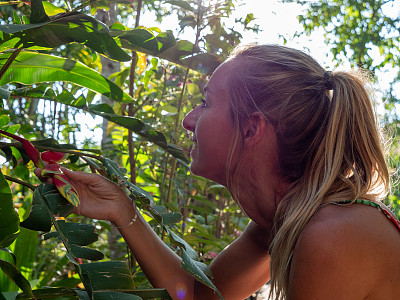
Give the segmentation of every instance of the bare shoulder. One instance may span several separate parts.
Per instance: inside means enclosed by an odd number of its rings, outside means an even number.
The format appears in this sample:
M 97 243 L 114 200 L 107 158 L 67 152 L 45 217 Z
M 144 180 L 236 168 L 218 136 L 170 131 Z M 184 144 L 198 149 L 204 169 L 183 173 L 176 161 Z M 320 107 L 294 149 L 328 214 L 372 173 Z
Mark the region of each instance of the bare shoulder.
M 396 299 L 400 293 L 400 231 L 380 212 L 376 208 L 355 204 L 345 207 L 341 206 L 329 205 L 320 210 L 305 227 L 294 249 L 291 265 L 289 291 L 291 299 L 363 299 L 367 297 L 374 299 Z

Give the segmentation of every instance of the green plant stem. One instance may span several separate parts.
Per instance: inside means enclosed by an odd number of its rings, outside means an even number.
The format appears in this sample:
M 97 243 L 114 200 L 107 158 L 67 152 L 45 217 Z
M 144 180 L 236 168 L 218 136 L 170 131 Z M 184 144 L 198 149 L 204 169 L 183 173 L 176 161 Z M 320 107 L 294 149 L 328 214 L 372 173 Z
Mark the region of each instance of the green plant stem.
M 10 66 L 16 58 L 20 52 L 21 52 L 23 48 L 18 48 L 12 53 L 6 62 L 3 66 L 0 71 L 0 81 Z
M 132 130 L 128 130 L 128 146 L 129 152 L 130 172 L 131 176 L 130 179 L 131 183 L 136 184 L 136 167 L 135 146 L 133 140 L 133 134 Z M 134 99 L 134 92 L 135 72 L 137 64 L 138 57 L 136 52 L 132 51 L 131 67 L 130 71 L 129 84 L 129 95 Z M 135 28 L 139 26 L 140 14 L 141 14 L 142 0 L 138 0 L 136 12 Z M 129 251 L 129 265 L 132 269 L 136 264 L 136 259 L 131 251 Z M 128 108 L 128 116 L 133 117 L 137 111 L 134 110 L 133 103 L 129 103 Z
M 188 67 L 185 74 L 182 90 L 178 101 L 177 116 L 175 120 L 174 132 L 177 133 L 180 122 L 179 118 L 182 106 L 183 98 L 186 89 L 189 72 L 191 67 L 192 61 L 190 60 Z M 196 25 L 196 36 L 194 46 L 192 50 L 192 55 L 193 57 L 194 51 L 198 46 L 201 29 L 200 24 L 201 26 L 202 16 L 201 10 L 202 4 L 202 0 L 198 0 L 198 7 Z M 167 196 L 166 203 L 169 203 L 172 195 L 172 190 L 173 178 L 175 174 L 176 162 L 176 158 L 173 158 L 170 173 L 170 179 L 168 187 L 168 192 Z M 178 141 L 174 141 L 175 143 Z
M 60 237 L 62 242 L 64 245 L 67 251 L 74 259 L 74 261 L 71 261 L 71 259 L 69 259 L 73 264 L 76 271 L 79 275 L 83 283 L 83 277 L 80 271 L 80 268 L 75 260 L 76 257 L 74 255 L 72 251 L 72 249 L 67 239 L 60 228 L 52 212 L 49 207 L 49 205 L 45 198 L 42 194 L 43 199 L 45 199 L 46 207 L 51 217 L 52 222 Z
M 25 181 L 23 181 L 19 179 L 12 177 L 8 175 L 4 175 L 5 179 L 16 183 L 20 184 L 29 188 L 30 188 L 33 192 L 36 188 L 37 187 Z
M 130 130 L 128 130 L 128 142 L 129 156 L 130 166 L 131 182 L 136 185 L 136 165 L 135 152 L 135 148 L 133 140 L 133 132 Z M 135 72 L 137 64 L 137 53 L 134 51 L 132 51 L 132 56 L 130 73 L 129 84 L 129 94 L 133 99 L 134 93 Z M 140 14 L 141 14 L 142 0 L 138 0 L 136 12 L 135 28 L 139 26 Z M 129 103 L 128 108 L 128 116 L 133 117 L 135 113 L 133 103 Z
M 34 147 L 38 150 L 46 150 L 55 152 L 59 152 L 72 154 L 80 156 L 85 156 L 93 158 L 98 160 L 101 161 L 103 160 L 103 156 L 99 155 L 84 153 L 78 150 L 65 149 L 55 148 L 43 146 L 36 146 Z M 5 145 L 9 147 L 15 147 L 17 146 L 22 147 L 22 144 L 19 142 L 14 142 L 10 143 L 0 142 L 0 149 Z

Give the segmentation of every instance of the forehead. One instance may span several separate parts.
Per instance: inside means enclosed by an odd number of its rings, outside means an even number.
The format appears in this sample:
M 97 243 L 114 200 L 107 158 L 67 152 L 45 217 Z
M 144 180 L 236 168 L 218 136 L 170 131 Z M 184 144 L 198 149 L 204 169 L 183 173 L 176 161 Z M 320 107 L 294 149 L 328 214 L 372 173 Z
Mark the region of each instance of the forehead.
M 227 61 L 220 65 L 214 72 L 210 78 L 207 84 L 205 85 L 204 90 L 205 93 L 217 93 L 218 91 L 223 92 L 227 92 L 227 85 L 229 77 L 229 76 L 233 74 L 232 72 L 235 72 L 236 66 L 236 65 L 235 61 Z

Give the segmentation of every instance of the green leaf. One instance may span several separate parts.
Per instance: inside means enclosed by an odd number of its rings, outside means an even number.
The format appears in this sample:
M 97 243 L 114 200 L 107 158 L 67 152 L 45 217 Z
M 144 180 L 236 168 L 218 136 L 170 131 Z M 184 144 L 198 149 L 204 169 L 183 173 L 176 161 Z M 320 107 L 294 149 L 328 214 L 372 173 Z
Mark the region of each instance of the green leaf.
M 116 115 L 104 113 L 99 113 L 97 110 L 97 114 L 110 121 L 126 128 L 130 129 L 134 132 L 147 140 L 165 148 L 167 147 L 167 142 L 165 136 L 140 120 L 133 117 Z M 92 107 L 90 111 L 93 111 Z
M 220 293 L 215 286 L 211 281 L 202 271 L 193 259 L 192 260 L 188 254 L 187 254 L 185 250 L 182 250 L 182 260 L 181 264 L 182 268 L 191 274 L 199 281 L 207 286 L 211 288 L 216 292 L 220 299 L 224 299 Z
M 53 184 L 49 184 L 43 183 L 37 188 L 47 203 L 49 208 L 53 215 L 61 217 L 66 217 L 72 213 L 74 206 L 72 205 L 64 198 Z
M 20 17 L 19 18 L 18 14 L 16 10 L 13 10 L 13 19 L 16 24 L 22 24 Z
M 25 293 L 30 296 L 33 297 L 32 290 L 30 285 L 28 281 L 20 272 L 16 267 L 16 266 L 4 260 L 0 259 L 0 267 L 5 274 Z
M 117 292 L 106 292 L 101 291 L 97 292 L 94 292 L 93 295 L 93 299 L 96 300 L 107 300 L 111 299 L 120 300 L 141 300 L 142 298 L 138 296 L 130 294 Z
M 6 90 L 7 89 L 0 88 L 0 100 L 3 99 L 7 100 L 9 97 L 11 93 L 10 91 Z
M 10 122 L 10 117 L 7 115 L 0 115 L 0 128 L 4 127 L 6 125 Z
M 175 157 L 181 160 L 187 164 L 188 160 L 182 149 L 175 145 L 168 143 L 164 135 L 161 133 L 155 130 L 150 126 L 144 123 L 140 120 L 136 118 L 127 116 L 123 116 L 117 115 L 112 113 L 112 109 L 106 109 L 107 105 L 102 104 L 102 105 L 89 105 L 89 111 L 94 114 L 98 115 L 112 122 L 131 130 L 146 140 L 154 143 L 168 152 Z
M 136 289 L 133 291 L 128 293 L 136 295 L 142 298 L 143 299 L 153 299 L 157 298 L 169 300 L 173 300 L 167 291 L 168 290 L 162 289 L 153 288 L 151 289 Z
M 168 143 L 164 135 L 136 118 L 116 115 L 111 107 L 107 104 L 98 104 L 94 105 L 89 105 L 88 111 L 93 114 L 98 115 L 121 126 L 131 130 L 148 141 L 153 142 L 179 160 L 185 167 L 189 168 L 188 163 L 189 161 L 182 149 L 174 144 Z M 58 101 L 62 103 L 80 108 L 86 106 L 84 98 L 77 99 L 69 92 L 65 90 L 60 95 L 56 95 L 51 89 L 44 85 L 41 85 L 32 89 L 28 88 L 14 90 L 12 95 L 19 96 L 49 99 Z M 55 147 L 50 145 L 39 145 L 42 146 Z M 31 142 L 36 146 L 35 141 Z
M 20 225 L 21 226 L 28 229 L 47 232 L 51 230 L 52 222 L 51 215 L 46 203 L 39 190 L 40 189 L 36 189 L 33 194 L 33 198 L 31 210 L 28 216 Z
M 108 291 L 113 290 L 122 292 L 126 291 L 130 291 L 134 290 L 134 286 L 132 276 L 128 267 L 125 262 L 117 261 L 110 261 L 106 262 L 99 262 L 95 263 L 83 264 L 79 265 L 81 271 L 83 283 L 87 290 L 89 290 L 93 292 L 98 291 Z
M 79 300 L 91 300 L 87 292 L 79 289 L 74 289 L 78 296 Z
M 75 244 L 81 246 L 85 246 L 90 244 L 98 240 L 98 236 L 95 232 L 95 226 L 91 224 L 73 223 L 68 223 L 63 220 L 56 220 L 57 223 L 60 229 L 63 234 L 68 240 L 69 244 Z
M 0 4 L 0 6 L 13 5 L 18 4 L 16 3 L 21 3 L 22 1 L 21 2 L 17 1 L 1 1 Z
M 148 54 L 164 59 L 176 64 L 207 74 L 211 74 L 221 63 L 217 56 L 207 53 L 199 53 L 200 49 L 190 42 L 185 40 L 176 41 L 172 34 L 169 31 L 155 36 L 150 30 L 143 28 L 138 28 L 129 31 L 111 30 L 111 34 L 118 36 L 121 42 L 121 46 L 124 48 Z
M 150 205 L 154 205 L 154 200 L 150 193 L 133 184 L 126 179 L 120 169 L 117 163 L 107 158 L 103 158 L 103 164 L 106 170 L 109 179 L 115 182 L 121 186 L 127 187 L 133 195 L 146 204 Z
M 11 300 L 16 299 L 16 298 L 18 294 L 18 292 L 14 292 L 10 291 L 11 292 L 0 292 L 0 298 L 0 299 L 5 300 Z M 3 297 L 2 299 L 1 297 L 2 295 Z M 0 4 L 1 6 L 1 2 Z
M 1 251 L 8 253 L 12 258 L 14 265 L 18 264 L 17 263 L 17 258 L 15 254 L 10 250 L 6 248 L 0 248 L 0 252 Z
M 58 15 L 51 20 L 43 20 L 34 24 L 18 24 L 4 25 L 0 26 L 0 31 L 6 33 L 2 38 L 2 43 L 8 43 L 1 47 L 2 51 L 13 48 L 28 48 L 35 47 L 54 48 L 74 42 L 81 43 L 95 51 L 105 55 L 111 59 L 119 61 L 128 61 L 132 58 L 126 52 L 122 50 L 111 36 L 107 27 L 92 17 L 87 15 L 75 12 L 71 12 Z
M 79 108 L 83 108 L 85 107 L 87 102 L 86 98 L 82 95 L 77 98 L 70 92 L 68 90 L 64 89 L 61 93 L 54 97 L 54 99 L 58 102 L 73 106 Z
M 168 4 L 174 5 L 189 11 L 194 12 L 194 10 L 187 1 L 181 0 L 168 0 L 170 1 L 165 1 L 165 3 L 170 3 Z
M 154 55 L 159 54 L 160 50 L 158 41 L 155 35 L 150 31 L 142 27 L 127 31 L 124 31 L 119 37 L 125 48 L 129 48 L 133 50 L 133 49 L 138 51 Z M 118 30 L 114 30 L 115 34 L 121 32 Z M 170 43 L 174 43 L 175 39 L 173 38 Z
M 58 231 L 54 231 L 46 233 L 43 236 L 43 240 L 45 240 L 53 238 L 58 238 L 61 242 L 61 237 Z
M 169 225 L 173 224 L 178 223 L 182 220 L 182 215 L 178 212 L 174 212 L 170 213 L 161 213 L 162 221 L 164 225 Z
M 0 81 L 0 86 L 4 85 L 7 83 L 16 82 L 28 85 L 46 82 L 64 81 L 71 82 L 101 94 L 113 100 L 128 103 L 134 100 L 131 97 L 115 84 L 97 72 L 79 62 L 72 60 L 49 55 L 30 52 L 21 52 L 5 73 L 3 77 Z M 10 55 L 10 53 L 0 55 L 0 65 L 6 61 Z
M 45 2 L 42 2 L 45 12 L 47 15 L 52 16 L 62 13 L 65 13 L 65 10 L 59 7 L 58 7 L 51 3 L 47 1 L 43 1 Z
M 18 286 L 3 272 L 2 272 L 0 268 L 0 292 L 9 291 L 13 291 L 14 292 L 19 290 Z M 0 259 L 7 261 L 12 264 L 16 265 L 17 260 L 15 256 L 9 249 L 5 248 L 0 248 L 3 251 L 0 251 Z M 0 299 L 2 299 L 1 296 Z
M 16 265 L 21 271 L 22 275 L 26 277 L 28 280 L 32 280 L 32 273 L 35 262 L 37 257 L 36 257 L 39 246 L 39 240 L 38 233 L 35 231 L 29 230 L 22 227 L 20 229 L 20 233 L 18 238 L 10 248 L 14 253 L 17 259 Z
M 42 2 L 42 0 L 31 0 L 31 8 L 30 23 L 37 23 L 44 22 L 50 20 L 48 16 L 46 15 Z
M 44 287 L 46 288 L 37 289 L 33 290 L 34 299 L 66 299 L 61 297 L 76 296 L 77 292 L 73 289 L 61 287 L 54 288 L 48 287 Z M 17 296 L 16 299 L 22 300 L 28 300 L 33 299 L 26 293 L 22 293 Z
M 186 254 L 190 256 L 191 259 L 196 259 L 198 258 L 198 254 L 197 253 L 184 239 L 180 237 L 167 227 L 165 225 L 164 228 L 168 234 L 169 238 L 171 239 L 172 243 L 176 244 L 185 251 Z
M 13 157 L 13 153 L 12 152 L 11 147 L 9 147 L 5 145 L 4 146 L 0 146 L 0 150 L 2 150 L 5 156 L 6 160 L 6 161 L 10 161 Z
M 74 257 L 91 260 L 94 261 L 100 260 L 104 258 L 104 254 L 101 252 L 97 250 L 85 247 L 78 246 L 74 244 L 72 244 L 71 247 L 72 253 L 74 256 Z
M 192 56 L 183 58 L 179 62 L 180 65 L 186 66 L 197 71 L 201 73 L 208 74 L 209 74 L 213 73 L 216 68 L 221 64 L 221 61 L 215 56 L 211 54 L 207 53 L 197 53 Z
M 10 188 L 1 171 L 0 172 L 0 226 L 0 248 L 6 247 L 12 244 L 16 238 L 18 234 L 19 228 L 19 218 L 18 214 L 14 211 L 12 196 Z
M 12 34 L 26 30 L 27 30 L 40 27 L 44 25 L 46 23 L 37 23 L 33 24 L 12 24 L 0 25 L 0 31 L 5 33 L 6 34 Z M 3 37 L 3 41 L 7 41 L 7 39 Z M 11 47 L 12 48 L 16 47 L 15 46 Z M 17 38 L 20 39 L 20 37 Z

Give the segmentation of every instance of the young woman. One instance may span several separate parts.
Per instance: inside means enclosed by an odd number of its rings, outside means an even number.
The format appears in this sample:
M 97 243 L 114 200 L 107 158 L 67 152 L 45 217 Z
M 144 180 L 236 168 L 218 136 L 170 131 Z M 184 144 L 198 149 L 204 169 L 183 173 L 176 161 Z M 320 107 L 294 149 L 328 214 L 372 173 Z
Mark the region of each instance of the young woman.
M 349 299 L 400 299 L 400 238 L 399 223 L 379 201 L 387 195 L 389 177 L 371 101 L 361 76 L 354 73 L 325 71 L 314 59 L 301 51 L 274 45 L 248 45 L 237 48 L 226 61 L 214 72 L 205 89 L 205 100 L 185 117 L 182 125 L 193 134 L 193 143 L 191 171 L 226 186 L 242 209 L 252 220 L 242 235 L 216 257 L 210 266 L 214 276 L 215 285 L 226 299 L 245 299 L 270 279 L 275 293 L 275 299 Z M 109 220 L 116 225 L 154 287 L 166 287 L 173 299 L 218 299 L 212 291 L 198 282 L 180 267 L 180 259 L 161 241 L 138 213 L 122 190 L 99 175 L 65 171 L 80 195 L 81 203 L 75 212 L 91 218 Z

